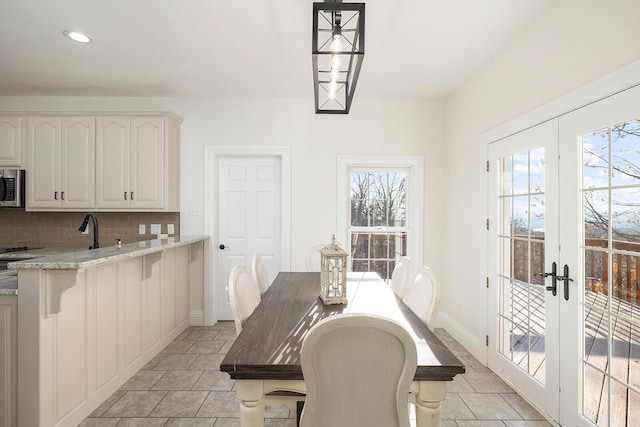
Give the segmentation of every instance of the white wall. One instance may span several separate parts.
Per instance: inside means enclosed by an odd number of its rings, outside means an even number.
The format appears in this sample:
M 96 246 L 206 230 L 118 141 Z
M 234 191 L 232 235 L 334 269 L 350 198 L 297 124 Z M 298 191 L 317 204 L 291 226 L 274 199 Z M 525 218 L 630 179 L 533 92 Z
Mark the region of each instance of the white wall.
M 341 154 L 425 155 L 425 188 L 426 194 L 425 261 L 439 264 L 444 195 L 443 181 L 444 171 L 444 101 L 396 99 L 361 99 L 356 94 L 350 115 L 315 115 L 312 99 L 129 98 L 107 97 L 0 97 L 0 111 L 170 111 L 182 117 L 181 201 L 181 233 L 186 234 L 203 234 L 203 154 L 205 145 L 274 145 L 291 147 L 292 173 L 292 245 L 292 269 L 303 270 L 307 247 L 329 240 L 336 227 L 336 156 Z M 199 208 L 201 216 L 189 216 L 191 206 Z
M 477 355 L 484 353 L 485 314 L 479 304 L 485 291 L 482 261 L 482 243 L 486 214 L 477 208 L 482 205 L 482 182 L 486 162 L 480 141 L 481 134 L 489 130 L 640 58 L 640 25 L 636 17 L 640 16 L 640 2 L 636 0 L 566 0 L 557 2 L 453 94 L 447 100 L 446 110 L 447 126 L 446 233 L 443 270 L 447 274 L 441 278 L 442 286 L 441 309 L 456 325 L 460 339 Z
M 350 115 L 314 115 L 312 99 L 249 99 L 70 97 L 0 97 L 0 111 L 171 111 L 183 118 L 182 135 L 181 229 L 184 234 L 202 234 L 203 216 L 189 216 L 189 206 L 203 207 L 203 147 L 208 144 L 225 145 L 288 145 L 292 147 L 292 269 L 303 269 L 305 248 L 327 239 L 335 228 L 335 167 L 337 154 L 425 155 L 425 236 L 424 263 L 432 266 L 442 284 L 441 312 L 465 337 L 462 341 L 477 355 L 485 325 L 479 304 L 484 288 L 481 261 L 484 214 L 480 212 L 484 163 L 480 140 L 482 133 L 639 58 L 640 25 L 635 17 L 640 16 L 640 3 L 636 0 L 565 0 L 557 2 L 453 94 L 445 103 L 436 100 L 366 99 L 356 97 Z

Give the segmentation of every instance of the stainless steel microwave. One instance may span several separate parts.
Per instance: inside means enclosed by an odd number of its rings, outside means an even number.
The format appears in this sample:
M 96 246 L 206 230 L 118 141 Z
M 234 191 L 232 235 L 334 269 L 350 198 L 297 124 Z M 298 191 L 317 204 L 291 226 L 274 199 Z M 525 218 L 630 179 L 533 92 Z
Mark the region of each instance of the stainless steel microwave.
M 25 199 L 25 171 L 18 169 L 0 169 L 0 208 L 9 207 L 24 207 Z

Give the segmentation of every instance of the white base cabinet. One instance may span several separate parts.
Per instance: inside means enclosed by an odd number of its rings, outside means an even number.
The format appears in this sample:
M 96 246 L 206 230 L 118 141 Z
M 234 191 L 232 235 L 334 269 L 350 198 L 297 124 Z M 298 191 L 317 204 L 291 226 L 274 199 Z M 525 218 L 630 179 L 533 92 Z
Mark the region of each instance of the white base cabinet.
M 20 308 L 18 315 L 18 333 L 20 338 L 18 376 L 18 427 L 76 426 L 116 390 L 189 326 L 189 293 L 191 287 L 203 287 L 201 276 L 189 274 L 192 269 L 204 269 L 203 258 L 206 241 L 195 242 L 81 269 L 18 269 Z

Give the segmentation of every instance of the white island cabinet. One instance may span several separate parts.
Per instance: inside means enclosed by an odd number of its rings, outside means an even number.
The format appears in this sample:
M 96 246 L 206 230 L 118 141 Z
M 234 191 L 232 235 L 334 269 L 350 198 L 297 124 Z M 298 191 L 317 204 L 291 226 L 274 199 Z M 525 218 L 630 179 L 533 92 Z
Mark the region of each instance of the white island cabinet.
M 116 390 L 189 326 L 190 289 L 202 288 L 206 260 L 208 256 L 208 237 L 180 237 L 148 241 L 62 255 L 39 258 L 13 263 L 8 267 L 18 269 L 18 427 L 76 426 Z

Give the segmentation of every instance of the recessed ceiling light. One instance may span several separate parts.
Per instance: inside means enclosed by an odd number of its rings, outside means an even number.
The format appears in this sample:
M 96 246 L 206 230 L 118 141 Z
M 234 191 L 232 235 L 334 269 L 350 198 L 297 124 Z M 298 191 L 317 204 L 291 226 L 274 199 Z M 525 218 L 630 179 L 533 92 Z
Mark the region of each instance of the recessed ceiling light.
M 84 43 L 91 43 L 92 39 L 86 35 L 82 33 L 75 31 L 69 30 L 65 30 L 63 33 L 65 36 L 77 42 Z

